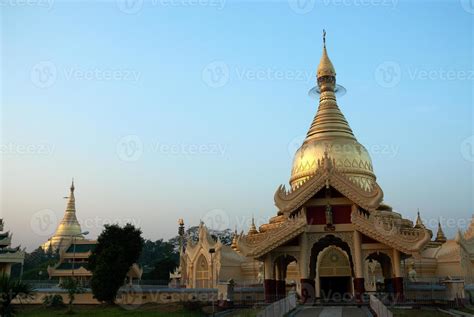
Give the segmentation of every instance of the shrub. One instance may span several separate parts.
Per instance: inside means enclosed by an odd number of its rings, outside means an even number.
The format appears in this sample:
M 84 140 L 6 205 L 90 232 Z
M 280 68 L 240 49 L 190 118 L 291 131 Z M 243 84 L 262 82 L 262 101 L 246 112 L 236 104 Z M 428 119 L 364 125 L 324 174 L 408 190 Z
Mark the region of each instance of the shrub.
M 42 298 L 43 302 L 43 305 L 46 307 L 55 308 L 64 307 L 64 304 L 63 297 L 59 295 L 55 294 L 56 295 L 47 295 Z

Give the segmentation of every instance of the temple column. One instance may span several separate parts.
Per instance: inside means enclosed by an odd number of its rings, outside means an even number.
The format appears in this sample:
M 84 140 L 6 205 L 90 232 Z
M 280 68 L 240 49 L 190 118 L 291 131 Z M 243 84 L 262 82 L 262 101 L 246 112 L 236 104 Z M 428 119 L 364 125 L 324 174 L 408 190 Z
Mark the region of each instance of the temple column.
M 364 283 L 363 266 L 363 260 L 361 246 L 362 242 L 361 239 L 361 235 L 356 229 L 353 234 L 354 248 L 354 272 L 355 276 L 353 281 L 354 283 L 354 294 L 357 301 L 362 301 L 362 296 L 365 291 Z
M 271 303 L 275 300 L 276 288 L 276 284 L 274 274 L 274 268 L 273 266 L 271 254 L 267 254 L 264 261 L 264 294 L 265 300 L 267 303 Z
M 403 300 L 404 293 L 403 284 L 403 277 L 401 271 L 401 262 L 400 253 L 397 249 L 393 249 L 393 262 L 394 276 L 395 276 L 392 280 L 394 290 L 396 297 L 397 300 Z
M 299 263 L 300 273 L 300 285 L 301 293 L 300 293 L 303 304 L 308 303 L 312 304 L 314 300 L 315 296 L 315 283 L 314 279 L 310 279 L 309 268 L 309 264 L 308 257 L 309 259 L 310 248 L 308 244 L 308 238 L 306 233 L 300 234 L 300 242 L 299 240 L 300 247 L 300 259 Z
M 280 299 L 284 298 L 286 294 L 286 283 L 285 281 L 286 273 L 284 260 L 280 258 L 280 259 L 276 265 L 277 272 L 276 277 L 276 296 L 277 300 Z

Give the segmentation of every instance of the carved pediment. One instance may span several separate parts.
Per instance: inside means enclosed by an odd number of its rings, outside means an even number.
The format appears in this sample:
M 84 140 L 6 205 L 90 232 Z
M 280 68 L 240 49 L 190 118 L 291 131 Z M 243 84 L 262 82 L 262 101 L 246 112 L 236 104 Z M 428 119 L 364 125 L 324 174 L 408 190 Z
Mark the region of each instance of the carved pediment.
M 275 204 L 280 211 L 284 213 L 291 213 L 298 209 L 325 186 L 332 186 L 349 199 L 363 208 L 369 211 L 375 211 L 383 200 L 383 191 L 376 182 L 368 179 L 364 179 L 360 176 L 356 177 L 351 176 L 347 176 L 341 171 L 335 167 L 335 163 L 332 163 L 326 156 L 325 168 L 321 168 L 314 174 L 307 179 L 304 183 L 292 190 L 287 190 L 284 185 L 280 185 L 274 196 Z M 356 180 L 360 179 L 361 183 L 372 182 L 369 186 L 360 186 Z

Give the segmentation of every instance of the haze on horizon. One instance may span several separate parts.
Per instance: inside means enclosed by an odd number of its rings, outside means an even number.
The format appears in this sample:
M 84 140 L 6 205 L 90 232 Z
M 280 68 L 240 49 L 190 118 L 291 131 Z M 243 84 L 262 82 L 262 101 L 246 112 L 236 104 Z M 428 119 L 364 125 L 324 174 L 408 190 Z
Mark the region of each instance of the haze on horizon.
M 105 223 L 132 223 L 142 228 L 144 237 L 153 240 L 177 235 L 177 218 L 184 218 L 186 226 L 198 225 L 200 220 L 217 229 L 247 230 L 253 215 L 259 225 L 276 213 L 272 196 L 279 185 L 288 183 L 294 153 L 300 145 L 316 112 L 318 101 L 309 97 L 307 91 L 315 85 L 315 71 L 321 55 L 321 32 L 326 28 L 328 52 L 337 72 L 337 80 L 348 92 L 337 100 L 357 138 L 370 152 L 378 182 L 384 191 L 385 201 L 406 217 L 414 220 L 418 207 L 429 228 L 435 229 L 439 218 L 448 237 L 454 237 L 457 227 L 466 228 L 474 211 L 473 188 L 474 138 L 473 125 L 473 9 L 467 1 L 410 2 L 406 1 L 327 1 L 289 2 L 285 1 L 257 2 L 219 0 L 203 2 L 178 1 L 76 2 L 44 0 L 28 5 L 12 0 L 1 3 L 1 161 L 0 216 L 14 235 L 13 244 L 35 249 L 53 233 L 64 212 L 71 179 L 75 177 L 77 214 L 83 230 L 91 231 L 88 238 L 96 238 Z

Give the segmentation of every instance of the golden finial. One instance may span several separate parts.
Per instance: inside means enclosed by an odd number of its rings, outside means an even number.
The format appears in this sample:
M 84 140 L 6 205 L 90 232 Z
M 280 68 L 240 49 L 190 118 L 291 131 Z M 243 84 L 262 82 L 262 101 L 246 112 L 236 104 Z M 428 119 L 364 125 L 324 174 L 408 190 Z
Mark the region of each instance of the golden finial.
M 425 228 L 425 227 L 422 221 L 419 210 L 419 208 L 417 212 L 417 217 L 416 221 L 415 228 Z
M 438 228 L 437 235 L 435 241 L 443 243 L 447 241 L 447 239 L 442 229 L 440 220 L 438 220 Z
M 323 28 L 323 53 L 317 71 L 317 77 L 330 76 L 336 76 L 336 73 L 333 65 L 328 56 L 326 48 L 326 32 Z
M 75 189 L 74 180 L 74 178 L 72 178 L 72 180 L 72 181 L 70 189 L 72 193 Z
M 251 235 L 249 234 L 254 234 L 258 233 L 258 231 L 255 224 L 254 218 L 252 215 L 252 220 L 250 228 L 248 234 Z

